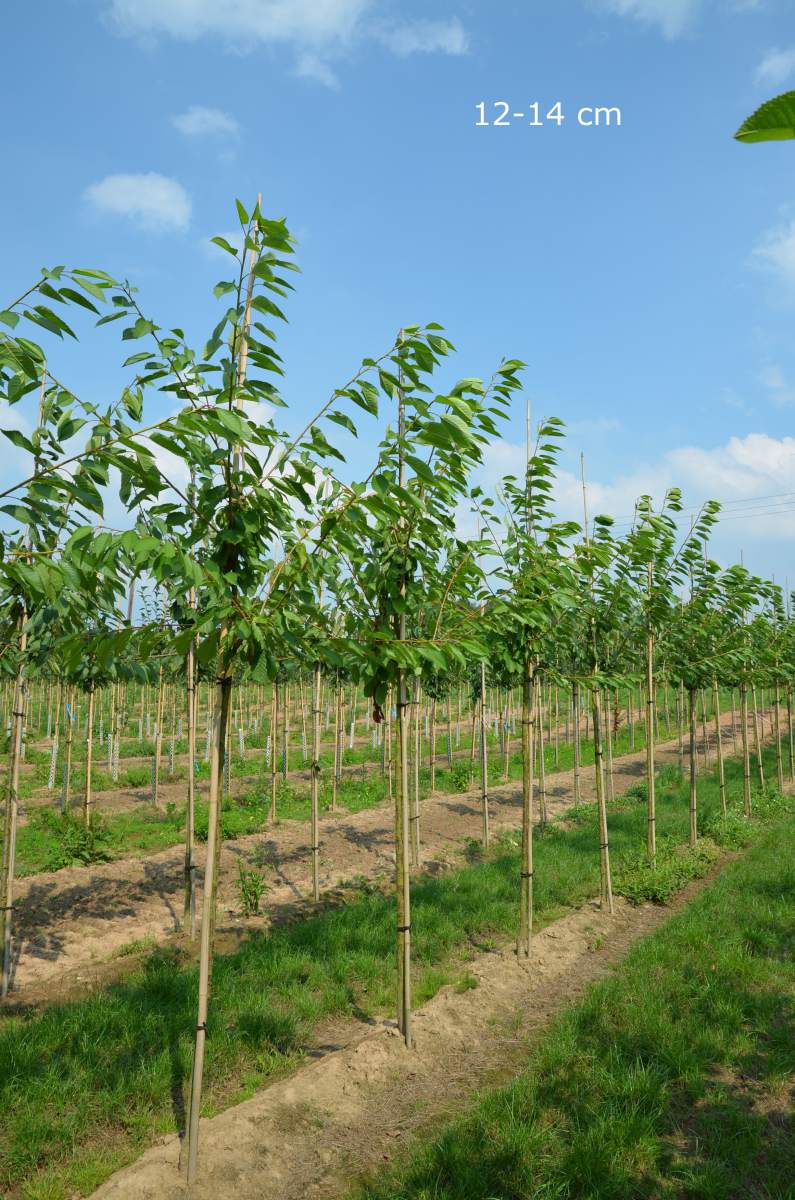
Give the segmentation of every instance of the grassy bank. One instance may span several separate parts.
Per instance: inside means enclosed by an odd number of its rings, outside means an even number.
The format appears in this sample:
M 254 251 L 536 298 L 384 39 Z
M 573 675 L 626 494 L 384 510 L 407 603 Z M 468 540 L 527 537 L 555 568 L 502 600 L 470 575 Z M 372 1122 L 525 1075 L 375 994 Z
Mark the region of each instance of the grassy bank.
M 196 1004 L 196 971 L 181 952 L 155 951 L 132 978 L 81 1001 L 54 1007 L 38 1014 L 5 1017 L 0 1024 L 0 1185 L 4 1195 L 32 1200 L 55 1200 L 90 1191 L 110 1172 L 163 1133 L 181 1126 Z M 322 1021 L 332 1017 L 359 1018 L 391 1011 L 394 991 L 394 909 L 392 899 L 370 884 L 348 891 L 348 903 L 252 938 L 233 954 L 217 956 L 208 1044 L 206 1111 L 211 1112 L 243 1098 L 297 1063 Z M 514 838 L 507 838 L 485 859 L 470 845 L 467 861 L 442 875 L 419 877 L 413 888 L 415 1003 L 422 1003 L 444 983 L 459 977 L 468 959 L 489 945 L 506 941 L 516 930 L 518 854 Z M 645 805 L 638 791 L 616 803 L 609 815 L 618 889 L 636 897 L 666 893 L 706 867 L 711 854 L 681 852 L 688 826 L 686 787 L 671 771 L 662 774 L 659 802 L 659 831 L 666 849 L 654 874 L 637 859 L 645 830 Z M 565 822 L 554 822 L 537 840 L 537 922 L 542 925 L 598 890 L 598 855 L 594 808 L 586 804 Z M 715 783 L 705 778 L 700 791 L 704 828 L 714 825 L 719 803 Z M 726 826 L 733 840 L 751 841 L 765 825 L 732 822 Z M 756 803 L 759 818 L 779 818 L 784 801 L 772 797 Z M 742 783 L 735 764 L 727 764 L 732 809 L 739 805 Z
M 795 819 L 783 821 L 663 929 L 635 948 L 614 978 L 592 988 L 584 1000 L 561 1015 L 529 1053 L 526 1070 L 512 1085 L 484 1095 L 470 1114 L 448 1126 L 432 1143 L 386 1177 L 357 1193 L 359 1200 L 522 1200 L 592 1197 L 607 1200 L 698 1198 L 713 1200 L 765 1197 L 788 1200 L 795 1196 L 795 1122 L 792 1102 L 795 1079 Z

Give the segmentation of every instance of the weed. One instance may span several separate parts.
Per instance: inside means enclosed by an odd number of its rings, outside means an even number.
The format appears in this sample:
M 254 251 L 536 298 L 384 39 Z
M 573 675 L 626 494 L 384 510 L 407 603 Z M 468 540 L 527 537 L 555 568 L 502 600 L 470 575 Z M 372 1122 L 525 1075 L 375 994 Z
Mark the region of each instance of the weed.
M 268 890 L 268 886 L 261 872 L 252 868 L 247 868 L 239 861 L 237 886 L 243 917 L 249 917 L 258 915 L 262 898 Z

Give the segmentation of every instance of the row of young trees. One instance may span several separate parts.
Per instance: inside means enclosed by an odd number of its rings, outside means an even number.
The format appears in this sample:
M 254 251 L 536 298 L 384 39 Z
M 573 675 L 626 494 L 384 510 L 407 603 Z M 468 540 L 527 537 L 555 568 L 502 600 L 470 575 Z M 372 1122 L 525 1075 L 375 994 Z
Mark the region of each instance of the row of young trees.
M 522 363 L 504 359 L 486 380 L 468 377 L 438 390 L 436 380 L 454 351 L 439 325 L 404 327 L 382 352 L 366 359 L 297 430 L 283 429 L 277 330 L 294 273 L 293 242 L 284 223 L 264 217 L 259 200 L 250 214 L 238 203 L 243 246 L 214 239 L 228 255 L 233 274 L 214 287 L 224 310 L 203 349 L 193 349 L 181 328 L 162 328 L 145 312 L 133 286 L 94 269 L 51 269 L 0 314 L 0 390 L 6 406 L 35 401 L 37 416 L 30 434 L 8 427 L 4 436 L 30 456 L 29 474 L 0 493 L 6 523 L 0 538 L 4 670 L 13 682 L 3 843 L 2 888 L 3 993 L 7 992 L 11 957 L 19 774 L 30 680 L 58 675 L 85 694 L 90 728 L 97 690 L 174 672 L 176 661 L 183 683 L 187 750 L 186 913 L 195 906 L 194 828 L 197 678 L 211 680 L 209 824 L 201 909 L 198 1008 L 186 1155 L 187 1176 L 194 1179 L 213 954 L 224 764 L 236 681 L 271 682 L 291 663 L 305 673 L 311 697 L 311 816 L 314 896 L 319 894 L 319 781 L 321 684 L 342 671 L 369 697 L 376 724 L 394 706 L 398 1021 L 407 1045 L 411 1045 L 411 864 L 418 859 L 419 813 L 410 776 L 411 711 L 420 684 L 429 695 L 445 696 L 450 679 L 476 668 L 475 685 L 520 689 L 523 789 L 518 954 L 530 953 L 533 913 L 534 767 L 542 690 L 551 684 L 573 688 L 574 709 L 589 708 L 594 741 L 603 903 L 612 906 L 605 769 L 605 701 L 616 689 L 643 678 L 647 697 L 648 857 L 655 860 L 654 705 L 659 680 L 673 681 L 689 701 L 691 742 L 699 693 L 737 686 L 745 718 L 749 688 L 761 684 L 788 695 L 795 672 L 795 636 L 782 590 L 735 566 L 723 571 L 707 554 L 719 506 L 708 503 L 683 537 L 679 535 L 680 494 L 671 490 L 660 507 L 641 497 L 630 533 L 618 538 L 608 517 L 561 520 L 554 511 L 554 474 L 563 427 L 555 418 L 541 423 L 522 478 L 507 477 L 493 495 L 474 483 L 482 457 L 518 397 Z M 73 338 L 71 308 L 118 327 L 131 348 L 119 397 L 98 405 L 53 375 L 44 347 L 23 335 L 31 323 L 57 338 Z M 351 478 L 342 449 L 363 421 L 382 423 L 377 455 L 361 478 Z M 489 802 L 482 716 L 482 838 L 489 842 Z M 134 604 L 135 588 L 145 582 L 162 598 L 153 612 Z M 145 404 L 164 397 L 175 410 L 157 420 L 143 420 Z M 751 810 L 751 778 L 746 719 L 742 719 L 747 811 Z M 691 837 L 697 836 L 694 742 L 691 747 Z M 124 728 L 130 713 L 118 702 L 113 729 Z M 127 517 L 110 525 L 119 499 Z M 89 748 L 86 818 L 91 812 Z M 461 531 L 477 521 L 477 536 Z

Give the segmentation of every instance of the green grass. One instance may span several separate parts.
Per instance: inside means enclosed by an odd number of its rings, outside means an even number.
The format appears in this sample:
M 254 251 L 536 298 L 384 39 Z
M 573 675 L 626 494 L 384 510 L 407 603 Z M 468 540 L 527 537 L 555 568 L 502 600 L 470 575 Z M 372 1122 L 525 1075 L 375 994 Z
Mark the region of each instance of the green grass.
M 560 1200 L 589 1197 L 601 1200 L 678 1200 L 682 1197 L 716 1200 L 762 1197 L 790 1200 L 795 1196 L 795 1123 L 791 1099 L 795 1075 L 795 862 L 780 850 L 795 843 L 795 820 L 791 817 L 767 832 L 764 839 L 664 928 L 634 949 L 614 978 L 591 988 L 584 1001 L 562 1013 L 528 1055 L 526 1067 L 512 1085 L 484 1094 L 467 1115 L 456 1120 L 389 1174 L 356 1194 L 363 1200 Z
M 58 1200 L 89 1188 L 160 1135 L 180 1126 L 195 1018 L 196 971 L 176 950 L 157 950 L 126 981 L 82 1000 L 29 1015 L 6 1016 L 0 1023 L 0 1187 L 9 1197 Z M 206 1110 L 210 1114 L 249 1095 L 275 1076 L 294 1067 L 319 1026 L 328 1018 L 358 1018 L 392 1011 L 394 987 L 394 908 L 392 898 L 367 883 L 343 890 L 347 902 L 308 918 L 253 937 L 234 953 L 216 957 L 208 1050 Z M 466 982 L 466 962 L 476 954 L 516 935 L 518 856 L 515 838 L 505 837 L 489 855 L 462 852 L 462 865 L 441 875 L 419 877 L 413 885 L 414 1001 L 419 1005 L 447 982 Z M 536 842 L 536 924 L 541 926 L 594 894 L 599 886 L 594 806 L 585 804 L 571 821 L 552 823 Z M 632 796 L 610 809 L 611 840 L 619 879 L 622 859 L 635 857 L 645 831 L 645 807 Z M 660 835 L 679 845 L 687 836 L 688 817 L 682 781 L 670 771 L 660 788 Z M 717 786 L 705 779 L 700 790 L 704 822 L 712 821 L 718 811 Z M 740 803 L 741 780 L 733 763 L 726 766 L 733 809 Z M 771 800 L 768 812 L 758 803 L 759 816 L 775 817 L 784 802 Z M 746 840 L 752 840 L 764 826 L 746 826 Z

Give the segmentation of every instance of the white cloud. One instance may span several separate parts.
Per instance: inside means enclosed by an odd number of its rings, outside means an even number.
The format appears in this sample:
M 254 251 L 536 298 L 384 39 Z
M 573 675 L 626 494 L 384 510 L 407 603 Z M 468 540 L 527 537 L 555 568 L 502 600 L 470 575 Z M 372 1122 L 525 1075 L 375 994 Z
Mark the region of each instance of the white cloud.
M 705 0 L 594 0 L 601 9 L 619 16 L 629 17 L 649 26 L 658 28 L 667 39 L 672 40 L 682 35 L 693 25 L 706 6 Z M 752 12 L 761 8 L 765 0 L 734 0 L 728 7 L 737 12 Z M 726 0 L 712 0 L 711 6 L 715 12 L 724 12 L 727 6 Z
M 314 53 L 303 52 L 298 56 L 295 73 L 300 77 L 307 78 L 331 88 L 339 87 L 339 81 L 333 70 L 325 60 Z
M 756 83 L 777 87 L 783 84 L 795 75 L 795 47 L 787 50 L 772 50 L 764 57 L 756 71 Z
M 469 39 L 466 31 L 458 18 L 443 21 L 422 19 L 412 22 L 380 30 L 376 35 L 380 41 L 398 55 L 405 56 L 417 53 L 433 53 L 437 52 L 455 56 L 467 53 L 469 46 Z
M 629 16 L 645 24 L 658 27 L 666 38 L 672 39 L 682 34 L 693 21 L 702 8 L 702 0 L 601 0 L 601 7 L 609 12 L 622 16 Z
M 172 118 L 172 123 L 178 131 L 187 136 L 194 137 L 221 134 L 237 137 L 239 130 L 238 123 L 235 118 L 220 109 L 198 105 L 192 105 L 183 113 L 177 115 Z
M 784 575 L 795 544 L 795 437 L 776 438 L 764 433 L 752 433 L 711 448 L 688 446 L 675 448 L 625 474 L 603 482 L 598 469 L 589 469 L 588 498 L 590 516 L 604 513 L 615 517 L 617 534 L 628 530 L 637 498 L 648 493 L 659 503 L 670 486 L 681 488 L 688 515 L 708 499 L 723 501 L 725 508 L 711 541 L 712 552 L 726 565 L 738 560 L 740 545 L 751 551 L 751 569 Z M 497 440 L 486 451 L 480 480 L 492 493 L 504 474 L 523 475 L 525 446 Z M 555 483 L 556 510 L 560 517 L 582 521 L 582 485 L 578 474 L 561 469 Z M 462 517 L 462 530 L 472 533 L 475 519 Z M 691 518 L 687 515 L 681 523 L 685 529 Z M 795 577 L 795 565 L 790 565 L 791 574 Z M 782 542 L 791 544 L 782 550 Z
M 795 386 L 788 379 L 783 371 L 779 366 L 770 364 L 760 373 L 760 380 L 767 391 L 770 399 L 777 407 L 790 407 L 795 406 Z
M 762 238 L 753 251 L 753 262 L 774 274 L 783 282 L 789 286 L 795 286 L 795 217 L 786 223 L 767 232 Z
M 366 40 L 376 40 L 401 57 L 417 53 L 465 54 L 469 37 L 459 19 L 424 19 L 391 24 L 383 15 L 387 0 L 106 0 L 106 14 L 119 33 L 149 39 L 165 36 L 184 41 L 197 41 L 211 36 L 230 48 L 240 52 L 264 45 L 290 46 L 296 54 L 296 73 L 333 88 L 338 83 L 330 62 L 354 44 Z
M 142 229 L 151 232 L 184 232 L 189 225 L 191 213 L 191 200 L 184 188 L 176 180 L 153 172 L 137 174 L 118 174 L 110 175 L 86 188 L 85 198 L 97 212 L 126 217 Z

